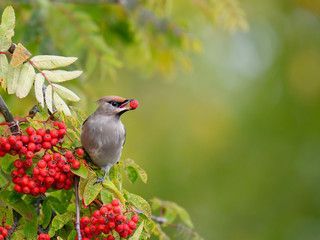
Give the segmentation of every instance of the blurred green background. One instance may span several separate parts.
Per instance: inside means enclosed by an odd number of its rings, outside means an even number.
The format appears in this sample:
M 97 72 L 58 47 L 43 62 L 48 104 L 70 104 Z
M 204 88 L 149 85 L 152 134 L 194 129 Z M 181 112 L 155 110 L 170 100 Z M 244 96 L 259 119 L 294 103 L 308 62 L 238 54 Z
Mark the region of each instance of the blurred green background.
M 149 199 L 155 196 L 177 202 L 188 209 L 200 234 L 206 239 L 237 239 L 254 240 L 273 239 L 307 240 L 320 239 L 320 123 L 320 2 L 316 0 L 245 0 L 238 2 L 231 0 L 120 1 L 120 3 L 94 4 L 67 4 L 62 1 L 11 1 L 1 0 L 0 8 L 13 3 L 17 17 L 17 26 L 15 42 L 21 42 L 34 54 L 54 54 L 79 56 L 79 65 L 85 72 L 81 79 L 68 85 L 83 98 L 77 106 L 88 114 L 95 110 L 94 101 L 104 95 L 118 95 L 137 98 L 140 102 L 140 108 L 123 116 L 127 131 L 127 140 L 123 156 L 133 158 L 146 169 L 149 175 L 148 185 L 140 183 L 128 187 Z M 36 102 L 32 96 L 17 103 L 16 98 L 6 97 L 8 104 L 16 114 L 22 115 Z

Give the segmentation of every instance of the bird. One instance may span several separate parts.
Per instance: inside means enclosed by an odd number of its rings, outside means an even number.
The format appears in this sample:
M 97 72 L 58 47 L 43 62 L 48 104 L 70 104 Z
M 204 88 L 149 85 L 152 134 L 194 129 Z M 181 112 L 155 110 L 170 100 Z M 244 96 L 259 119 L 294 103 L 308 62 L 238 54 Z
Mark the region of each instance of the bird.
M 126 138 L 126 130 L 120 118 L 121 118 L 122 114 L 128 111 L 136 109 L 138 106 L 138 101 L 135 99 L 124 98 L 119 96 L 106 96 L 101 98 L 97 101 L 98 107 L 95 112 L 84 121 L 81 132 L 81 144 L 87 154 L 93 163 L 104 171 L 103 177 L 98 177 L 96 183 L 100 183 L 104 181 L 108 175 L 111 167 L 119 161 Z

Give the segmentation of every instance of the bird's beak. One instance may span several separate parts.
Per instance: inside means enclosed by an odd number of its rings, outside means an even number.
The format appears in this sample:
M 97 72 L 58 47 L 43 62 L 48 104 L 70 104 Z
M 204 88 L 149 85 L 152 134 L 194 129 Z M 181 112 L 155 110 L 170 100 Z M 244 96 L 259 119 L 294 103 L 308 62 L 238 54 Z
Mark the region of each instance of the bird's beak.
M 135 99 L 126 99 L 119 107 L 117 111 L 119 112 L 117 113 L 123 113 L 123 112 L 136 109 L 138 106 L 138 101 Z

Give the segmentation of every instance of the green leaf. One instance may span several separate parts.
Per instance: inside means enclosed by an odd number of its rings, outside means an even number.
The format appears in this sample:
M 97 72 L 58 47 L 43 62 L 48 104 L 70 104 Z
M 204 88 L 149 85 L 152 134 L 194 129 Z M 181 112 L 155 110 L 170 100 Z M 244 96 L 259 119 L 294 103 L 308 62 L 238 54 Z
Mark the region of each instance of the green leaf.
M 3 171 L 4 170 L 0 169 L 0 188 L 1 188 L 6 185 L 7 185 L 9 181 L 8 182 L 8 177 L 6 175 Z
M 7 90 L 9 94 L 14 94 L 16 91 L 18 83 L 18 81 L 20 77 L 20 73 L 22 69 L 22 65 L 21 65 L 17 67 L 13 67 L 10 65 L 8 65 L 7 80 Z
M 53 98 L 54 104 L 57 110 L 63 112 L 66 116 L 70 116 L 71 114 L 71 112 L 68 106 L 60 96 L 55 92 L 53 94 Z
M 96 176 L 89 176 L 91 177 L 88 181 L 85 187 L 83 195 L 85 205 L 89 205 L 92 201 L 94 201 L 100 192 L 102 188 L 102 186 L 100 183 L 96 184 L 95 184 L 97 180 Z
M 132 236 L 131 238 L 130 236 L 130 240 L 139 240 L 142 232 L 143 230 L 144 224 L 143 220 Z
M 170 239 L 165 232 L 164 232 L 159 224 L 156 224 L 155 235 L 157 235 L 159 238 L 159 240 L 170 240 Z
M 76 175 L 81 177 L 82 178 L 86 178 L 88 177 L 88 173 L 89 171 L 86 165 L 81 161 L 80 168 L 76 170 L 75 169 L 71 169 L 72 172 Z
M 63 98 L 67 100 L 76 102 L 80 100 L 80 98 L 73 92 L 69 89 L 57 84 L 52 84 L 53 87 L 56 92 L 60 94 L 59 95 Z
M 0 26 L 0 51 L 7 51 L 10 47 L 12 42 L 10 38 L 7 37 L 7 33 L 5 28 L 1 25 Z
M 48 71 L 46 70 L 42 72 L 45 74 L 49 81 L 58 83 L 74 79 L 78 77 L 82 74 L 82 71 L 72 71 L 58 70 Z
M 35 71 L 32 65 L 28 62 L 27 62 L 23 64 L 20 74 L 17 87 L 16 92 L 17 97 L 22 98 L 26 97 L 30 91 L 32 87 L 35 77 Z
M 45 102 L 48 109 L 52 114 L 53 112 L 53 97 L 52 86 L 50 85 L 46 87 L 45 94 Z
M 50 237 L 53 237 L 58 230 L 60 229 L 70 221 L 74 219 L 75 215 L 73 212 L 65 212 L 67 213 L 57 215 L 53 218 L 51 226 L 49 232 Z
M 129 180 L 133 183 L 137 180 L 138 176 L 138 172 L 137 171 L 134 167 L 130 166 L 129 165 L 126 169 L 127 177 L 128 175 Z
M 25 218 L 30 221 L 31 220 L 36 216 L 36 214 L 34 210 L 31 206 L 27 204 L 21 199 L 21 195 L 18 194 L 14 192 L 8 191 L 1 191 L 0 194 L 0 200 L 6 203 L 7 206 L 9 206 L 15 210 L 21 215 Z
M 9 64 L 7 58 L 4 54 L 0 54 L 0 84 L 2 88 L 6 90 L 6 75 L 8 70 L 8 66 Z
M 42 220 L 42 224 L 41 224 L 43 228 L 47 228 L 48 224 L 49 225 L 52 215 L 52 209 L 47 199 L 43 201 L 42 206 L 42 212 L 43 216 Z
M 105 180 L 102 184 L 104 188 L 105 188 L 109 190 L 124 204 L 126 200 L 125 199 L 123 195 L 118 189 L 111 181 Z
M 136 175 L 137 174 L 144 183 L 147 183 L 148 178 L 147 174 L 144 169 L 143 169 L 137 164 L 136 164 L 134 160 L 130 159 L 126 159 L 124 162 L 124 166 L 125 166 L 126 173 L 131 182 L 135 182 L 136 178 L 135 174 Z M 135 181 L 132 181 L 133 180 Z
M 44 106 L 44 83 L 45 79 L 43 75 L 41 73 L 37 73 L 35 77 L 34 87 L 35 91 L 35 96 L 37 100 L 43 108 Z
M 24 227 L 24 231 L 23 231 L 26 238 L 29 239 L 33 239 L 35 240 L 37 238 L 38 222 L 37 218 L 35 216 L 35 218 L 31 220 L 33 221 L 25 221 Z
M 181 220 L 185 223 L 188 227 L 193 228 L 193 224 L 191 220 L 190 216 L 186 210 L 180 206 L 176 204 L 174 204 L 174 207 Z
M 107 204 L 111 202 L 113 198 L 112 194 L 107 190 L 106 189 L 102 189 L 100 193 L 101 198 L 101 202 L 102 200 L 103 204 Z
M 151 208 L 149 204 L 145 199 L 138 195 L 132 193 L 126 192 L 127 199 L 129 203 L 130 203 L 138 210 L 142 211 L 144 215 L 145 215 L 150 218 L 151 218 Z
M 76 234 L 76 230 L 73 229 L 70 233 L 67 240 L 74 240 L 76 236 L 77 232 Z
M 37 55 L 39 56 L 35 56 L 30 60 L 40 69 L 45 69 L 49 70 L 59 68 L 68 66 L 75 62 L 78 59 L 75 57 L 68 57 L 49 55 Z
M 11 235 L 11 240 L 22 240 L 26 239 L 23 229 L 23 226 L 19 226 L 14 232 L 12 236 Z

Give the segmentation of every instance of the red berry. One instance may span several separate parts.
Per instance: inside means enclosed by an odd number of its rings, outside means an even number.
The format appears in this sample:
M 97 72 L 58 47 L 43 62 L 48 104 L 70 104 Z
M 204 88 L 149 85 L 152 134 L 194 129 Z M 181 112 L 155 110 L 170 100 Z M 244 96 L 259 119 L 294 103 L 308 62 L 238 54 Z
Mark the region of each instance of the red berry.
M 16 142 L 16 137 L 14 136 L 9 136 L 8 139 L 9 144 L 14 145 Z
M 31 151 L 27 151 L 26 155 L 27 156 L 25 157 L 30 159 L 34 157 L 34 153 Z
M 36 147 L 36 144 L 32 142 L 30 142 L 27 147 L 29 151 L 35 151 Z
M 40 160 L 37 164 L 39 168 L 43 168 L 42 169 L 46 167 L 47 164 L 46 161 L 42 160 Z
M 58 138 L 59 134 L 57 130 L 53 129 L 51 131 L 50 129 L 50 134 L 52 138 Z
M 93 214 L 93 215 L 95 218 L 99 218 L 101 215 L 99 210 L 96 210 Z
M 27 143 L 29 142 L 29 136 L 25 135 L 22 135 L 21 137 L 21 141 L 26 144 Z
M 43 137 L 46 133 L 46 130 L 42 128 L 39 129 L 35 132 L 39 135 Z
M 59 129 L 58 132 L 58 136 L 62 138 L 66 133 L 66 129 Z
M 66 124 L 63 122 L 59 122 L 58 125 L 57 125 L 59 129 L 66 129 Z
M 113 199 L 111 203 L 113 207 L 114 206 L 119 206 L 120 203 L 118 199 Z
M 66 151 L 65 155 L 64 156 L 68 159 L 70 159 L 74 157 L 72 152 L 70 151 Z
M 130 101 L 130 105 L 131 109 L 136 109 L 137 108 L 139 104 L 137 100 L 135 99 Z
M 22 190 L 22 189 L 20 185 L 15 185 L 14 188 L 15 191 L 20 193 Z
M 26 132 L 28 135 L 33 135 L 35 132 L 34 128 L 32 127 L 27 127 Z
M 43 141 L 50 142 L 51 140 L 52 139 L 50 134 L 45 134 L 43 137 Z
M 109 236 L 105 239 L 108 240 L 115 240 L 114 236 L 112 235 L 107 235 Z
M 70 166 L 66 164 L 66 165 L 63 166 L 63 171 L 66 172 L 70 172 Z
M 89 217 L 85 217 L 87 216 L 83 217 L 82 217 L 80 221 L 80 223 L 82 226 L 86 226 L 90 221 Z
M 38 167 L 35 167 L 33 170 L 33 175 L 39 175 L 40 171 Z
M 5 143 L 3 148 L 4 148 L 5 151 L 8 152 L 10 151 L 11 147 L 12 146 L 8 143 Z
M 28 168 L 32 166 L 33 162 L 31 158 L 29 158 L 25 160 L 24 165 L 25 168 Z
M 30 192 L 30 188 L 26 186 L 22 188 L 22 192 L 26 194 L 29 194 Z
M 23 162 L 20 160 L 18 159 L 14 161 L 14 166 L 17 168 L 21 168 L 23 166 Z
M 121 233 L 124 229 L 124 225 L 122 224 L 118 225 L 115 227 L 115 230 L 119 233 Z
M 71 164 L 73 165 L 71 165 L 73 169 L 77 169 L 76 170 L 80 168 L 80 162 L 76 160 Z
M 62 160 L 61 159 L 61 154 L 57 153 L 54 153 L 53 156 L 53 160 L 58 161 Z
M 113 212 L 116 214 L 120 214 L 121 212 L 121 208 L 119 206 L 115 206 L 117 207 L 114 207 Z
M 132 221 L 129 221 L 128 225 L 132 230 L 136 229 L 136 223 L 135 222 L 131 220 Z
M 76 154 L 80 157 L 82 157 L 84 154 L 84 150 L 82 148 L 78 148 L 77 150 L 76 148 Z
M 45 149 L 50 149 L 52 146 L 50 142 L 43 142 L 42 147 Z
M 55 146 L 56 145 L 58 144 L 59 140 L 57 138 L 53 138 L 51 141 L 51 145 Z
M 116 225 L 115 222 L 111 221 L 108 222 L 108 226 L 110 229 L 114 229 Z
M 139 216 L 137 215 L 133 215 L 135 216 L 132 216 L 131 220 L 135 222 L 136 224 L 139 220 Z
M 23 147 L 23 142 L 19 140 L 17 140 L 14 145 L 13 148 L 16 150 L 20 150 L 20 152 Z

